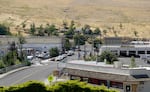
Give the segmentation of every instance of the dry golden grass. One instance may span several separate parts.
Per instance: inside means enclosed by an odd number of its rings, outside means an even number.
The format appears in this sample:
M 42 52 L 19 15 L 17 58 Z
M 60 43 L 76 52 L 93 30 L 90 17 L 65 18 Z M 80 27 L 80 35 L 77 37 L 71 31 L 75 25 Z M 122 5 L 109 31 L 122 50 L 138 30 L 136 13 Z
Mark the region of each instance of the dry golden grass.
M 128 36 L 132 37 L 134 36 L 133 31 L 137 31 L 139 37 L 143 37 L 150 38 L 150 0 L 0 0 L 0 21 L 5 21 L 10 22 L 14 25 L 12 26 L 20 25 L 23 21 L 27 20 L 27 24 L 34 22 L 38 25 L 41 24 L 49 22 L 50 23 L 54 23 L 59 25 L 62 24 L 62 21 L 65 20 L 69 21 L 72 20 L 76 21 L 79 25 L 82 24 L 82 25 L 87 24 L 91 25 L 93 27 L 102 27 L 100 28 L 109 30 L 107 35 L 110 36 L 114 36 L 114 34 L 111 29 L 110 31 L 109 28 L 114 26 L 114 30 L 117 31 L 118 36 Z M 123 24 L 123 28 L 122 30 L 118 27 L 121 22 Z

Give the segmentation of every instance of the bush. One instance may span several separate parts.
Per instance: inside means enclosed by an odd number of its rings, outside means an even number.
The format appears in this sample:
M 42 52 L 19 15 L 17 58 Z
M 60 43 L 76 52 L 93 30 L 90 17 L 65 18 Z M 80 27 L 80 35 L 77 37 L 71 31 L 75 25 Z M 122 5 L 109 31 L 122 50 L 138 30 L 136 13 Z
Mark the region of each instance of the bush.
M 96 61 L 96 58 L 98 57 L 94 56 L 88 56 L 87 58 L 86 56 L 84 60 L 87 61 Z
M 31 81 L 27 82 L 23 84 L 16 86 L 12 86 L 8 88 L 7 88 L 5 92 L 48 92 L 46 87 L 43 83 L 35 81 Z
M 109 89 L 108 89 L 104 86 L 93 86 L 88 84 L 84 82 L 75 81 L 59 82 L 51 86 L 48 86 L 50 87 L 44 85 L 43 83 L 35 81 L 31 81 L 24 83 L 20 85 L 8 87 L 0 87 L 0 92 L 117 92 L 117 91 Z
M 105 51 L 101 53 L 103 54 L 100 55 L 100 60 L 98 61 L 104 62 L 105 58 L 106 59 L 106 63 L 109 64 L 113 64 L 114 61 L 118 61 L 118 59 L 116 55 L 109 51 Z
M 53 57 L 55 57 L 59 55 L 59 51 L 57 47 L 53 48 L 51 48 L 49 52 L 50 52 L 50 56 Z
M 74 37 L 74 44 L 77 45 L 84 45 L 86 41 L 86 39 L 84 35 L 76 34 Z
M 50 83 L 54 80 L 54 76 L 53 75 L 49 75 L 48 78 L 49 83 Z
M 10 35 L 11 33 L 9 31 L 9 27 L 5 26 L 7 25 L 1 24 L 0 25 L 0 35 Z
M 0 92 L 5 92 L 5 87 L 0 87 Z
M 71 46 L 71 44 L 68 38 L 65 38 L 64 41 L 64 47 L 66 51 L 70 50 Z
M 5 65 L 3 61 L 1 59 L 0 61 L 0 69 L 5 67 Z

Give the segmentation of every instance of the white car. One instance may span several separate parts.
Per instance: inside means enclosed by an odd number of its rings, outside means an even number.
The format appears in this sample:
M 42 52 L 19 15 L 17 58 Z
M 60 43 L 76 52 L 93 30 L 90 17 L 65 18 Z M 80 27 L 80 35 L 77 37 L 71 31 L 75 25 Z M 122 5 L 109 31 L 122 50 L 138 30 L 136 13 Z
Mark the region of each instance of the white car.
M 63 59 L 67 57 L 67 54 L 62 54 L 61 57 L 62 55 Z
M 64 56 L 60 55 L 56 57 L 55 60 L 55 61 L 59 61 L 63 59 L 63 57 Z
M 70 56 L 74 55 L 74 51 L 70 50 L 69 50 L 67 54 L 69 56 Z
M 33 58 L 33 56 L 27 56 L 27 57 L 28 60 L 32 60 Z

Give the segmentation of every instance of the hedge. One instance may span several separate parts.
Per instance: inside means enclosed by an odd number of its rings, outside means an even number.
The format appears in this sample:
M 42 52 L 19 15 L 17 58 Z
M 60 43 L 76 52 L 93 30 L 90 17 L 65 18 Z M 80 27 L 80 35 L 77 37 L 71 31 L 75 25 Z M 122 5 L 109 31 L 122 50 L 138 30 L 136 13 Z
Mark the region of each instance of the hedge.
M 117 92 L 117 91 L 110 89 L 108 89 L 104 86 L 96 86 L 90 85 L 84 82 L 75 81 L 59 82 L 55 84 L 50 86 L 46 85 L 43 83 L 35 81 L 31 81 L 18 85 L 7 87 L 0 87 L 0 92 Z

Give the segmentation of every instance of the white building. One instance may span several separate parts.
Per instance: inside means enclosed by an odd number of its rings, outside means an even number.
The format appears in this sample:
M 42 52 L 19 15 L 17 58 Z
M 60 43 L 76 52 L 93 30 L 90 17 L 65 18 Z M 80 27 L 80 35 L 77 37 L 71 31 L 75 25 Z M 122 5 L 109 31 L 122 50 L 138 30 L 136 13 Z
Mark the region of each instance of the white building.
M 119 56 L 140 56 L 140 54 L 150 54 L 150 44 L 132 44 L 128 45 L 105 45 L 101 46 L 100 51 L 101 54 L 102 52 L 107 50 L 112 52 Z

